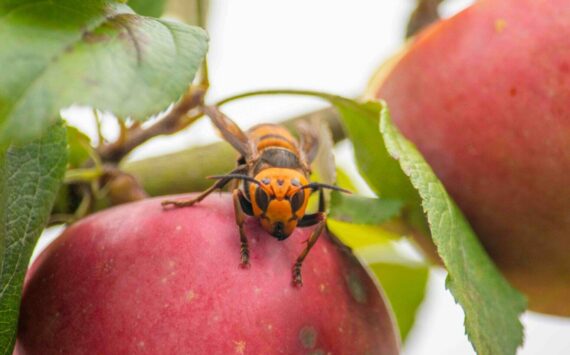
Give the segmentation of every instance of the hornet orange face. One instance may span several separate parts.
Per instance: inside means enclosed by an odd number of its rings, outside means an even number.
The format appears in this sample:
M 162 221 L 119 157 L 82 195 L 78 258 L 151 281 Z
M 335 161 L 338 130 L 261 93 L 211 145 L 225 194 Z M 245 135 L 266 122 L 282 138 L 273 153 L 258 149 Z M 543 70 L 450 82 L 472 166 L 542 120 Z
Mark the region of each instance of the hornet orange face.
M 279 240 L 287 238 L 294 230 L 297 226 L 298 221 L 305 215 L 305 211 L 311 191 L 311 189 L 307 186 L 308 182 L 304 175 L 297 170 L 281 168 L 267 168 L 254 177 L 261 184 L 249 184 L 249 192 L 254 216 L 260 219 L 260 223 L 263 229 Z

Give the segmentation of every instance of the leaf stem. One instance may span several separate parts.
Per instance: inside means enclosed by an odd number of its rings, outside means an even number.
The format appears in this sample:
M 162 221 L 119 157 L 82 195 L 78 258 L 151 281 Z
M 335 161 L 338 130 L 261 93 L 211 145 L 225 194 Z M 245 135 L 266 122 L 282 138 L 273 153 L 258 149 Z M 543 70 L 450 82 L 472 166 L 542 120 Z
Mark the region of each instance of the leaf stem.
M 242 93 L 229 97 L 219 101 L 214 105 L 221 106 L 230 102 L 245 98 L 257 96 L 274 95 L 286 95 L 303 96 L 307 96 L 314 97 L 329 101 L 335 98 L 342 98 L 342 97 L 335 95 L 325 93 L 316 91 L 306 90 L 284 89 L 272 89 L 268 90 L 259 90 Z
M 92 109 L 93 116 L 95 121 L 97 133 L 98 143 L 99 145 L 103 145 L 105 141 L 104 134 L 103 136 L 102 129 L 102 125 L 101 120 L 98 109 Z
M 86 182 L 90 182 L 99 179 L 103 174 L 102 170 L 95 168 L 79 168 L 77 169 L 73 169 L 66 171 L 64 181 L 64 183 L 71 184 L 69 183 Z

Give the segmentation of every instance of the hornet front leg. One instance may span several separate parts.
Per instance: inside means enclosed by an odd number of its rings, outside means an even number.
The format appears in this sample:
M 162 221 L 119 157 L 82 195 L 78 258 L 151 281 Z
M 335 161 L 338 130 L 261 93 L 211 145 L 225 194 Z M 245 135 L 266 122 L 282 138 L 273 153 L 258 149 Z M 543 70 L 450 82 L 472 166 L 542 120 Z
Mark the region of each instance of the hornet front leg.
M 167 206 L 184 207 L 191 206 L 201 201 L 210 194 L 217 189 L 221 189 L 231 181 L 234 177 L 227 177 L 217 181 L 211 186 L 197 196 L 192 198 L 176 200 L 165 200 L 161 202 L 162 206 Z M 244 172 L 243 171 L 247 168 L 243 165 L 241 165 L 227 175 Z
M 249 250 L 247 237 L 244 230 L 245 216 L 248 215 L 253 215 L 251 203 L 245 198 L 242 191 L 238 189 L 233 191 L 233 200 L 236 222 L 238 226 L 240 237 L 240 263 L 241 267 L 245 268 L 249 268 Z

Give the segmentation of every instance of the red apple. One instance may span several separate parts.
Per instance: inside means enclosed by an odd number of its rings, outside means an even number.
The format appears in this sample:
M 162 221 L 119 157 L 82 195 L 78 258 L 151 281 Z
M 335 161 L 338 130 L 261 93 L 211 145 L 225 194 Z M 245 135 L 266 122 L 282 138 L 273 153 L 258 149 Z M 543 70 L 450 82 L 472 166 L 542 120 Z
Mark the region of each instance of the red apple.
M 373 80 L 368 95 L 386 100 L 395 123 L 418 147 L 470 221 L 487 251 L 510 281 L 528 295 L 531 309 L 570 317 L 570 154 L 570 4 L 567 0 L 480 0 L 464 11 L 427 29 L 408 45 L 403 54 Z
M 251 268 L 240 268 L 240 244 L 230 195 L 212 195 L 196 206 L 165 211 L 159 203 L 165 198 L 156 198 L 113 208 L 91 216 L 71 226 L 39 256 L 29 271 L 23 295 L 17 345 L 17 354 L 124 354 L 139 353 L 162 354 L 398 354 L 399 343 L 390 313 L 379 290 L 365 270 L 351 254 L 337 245 L 325 234 L 319 239 L 303 265 L 304 287 L 292 286 L 291 268 L 313 228 L 298 229 L 286 240 L 280 242 L 263 231 L 255 219 L 249 219 L 245 228 L 250 240 Z

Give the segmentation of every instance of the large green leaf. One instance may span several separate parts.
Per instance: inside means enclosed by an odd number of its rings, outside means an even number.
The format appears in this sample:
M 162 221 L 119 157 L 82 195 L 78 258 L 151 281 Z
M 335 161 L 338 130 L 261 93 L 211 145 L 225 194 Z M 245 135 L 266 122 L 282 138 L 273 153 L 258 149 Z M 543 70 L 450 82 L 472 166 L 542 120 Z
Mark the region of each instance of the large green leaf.
M 413 144 L 401 135 L 391 121 L 387 107 L 383 107 L 381 115 L 380 125 L 383 141 L 389 152 L 399 163 L 401 167 L 421 196 L 423 208 L 427 216 L 433 240 L 448 271 L 447 286 L 465 312 L 465 324 L 466 332 L 476 351 L 481 354 L 514 354 L 523 341 L 523 327 L 518 318 L 527 306 L 524 297 L 507 283 L 488 256 L 468 223 L 439 180 Z
M 43 137 L 27 144 L 19 146 L 12 146 L 0 153 L 0 354 L 11 354 L 14 341 L 19 308 L 21 290 L 26 269 L 35 244 L 47 220 L 66 167 L 66 133 L 62 124 L 57 124 L 47 130 Z
M 165 108 L 182 94 L 192 80 L 207 50 L 207 34 L 200 28 L 137 15 L 127 6 L 116 1 L 102 0 L 63 0 L 53 1 L 31 0 L 26 1 L 0 0 L 0 67 L 5 68 L 0 76 L 0 144 L 5 146 L 12 139 L 19 141 L 39 136 L 44 129 L 57 119 L 59 110 L 73 104 L 87 105 L 112 112 L 119 116 L 143 119 Z
M 363 103 L 339 97 L 328 98 L 339 111 L 344 126 L 350 139 L 353 144 L 358 168 L 363 178 L 377 195 L 382 198 L 403 201 L 406 205 L 403 217 L 413 226 L 423 232 L 429 233 L 421 207 L 421 200 L 418 193 L 400 167 L 397 161 L 392 158 L 383 144 L 381 135 L 377 128 L 379 113 L 382 107 L 379 102 L 369 102 Z
M 381 108 L 381 104 L 377 102 L 360 103 L 355 101 L 334 97 L 331 101 L 339 111 L 345 128 L 354 146 L 355 154 L 358 158 L 358 168 L 362 176 L 374 192 L 381 197 L 386 198 L 400 199 L 410 203 L 419 203 L 418 194 L 395 160 L 390 155 L 386 149 L 381 143 L 381 138 L 376 126 Z

